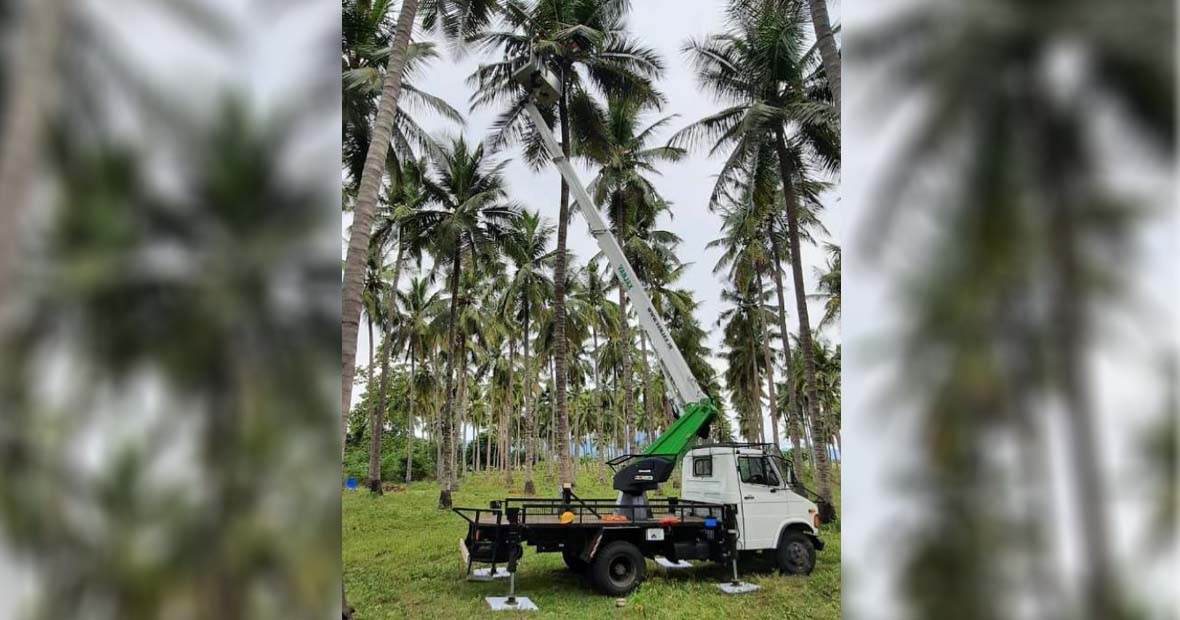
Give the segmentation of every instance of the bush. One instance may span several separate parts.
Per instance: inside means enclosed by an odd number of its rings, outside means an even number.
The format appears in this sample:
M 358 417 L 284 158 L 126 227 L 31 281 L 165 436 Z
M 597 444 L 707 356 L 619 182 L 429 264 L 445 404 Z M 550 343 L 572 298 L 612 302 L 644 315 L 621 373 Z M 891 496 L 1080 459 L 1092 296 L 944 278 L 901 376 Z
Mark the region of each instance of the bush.
M 381 474 L 383 481 L 401 482 L 405 479 L 405 456 L 406 438 L 404 433 L 386 433 L 382 441 Z M 362 485 L 368 478 L 369 450 L 367 437 L 362 445 L 351 445 L 346 447 L 343 464 L 343 479 L 354 478 Z M 416 437 L 411 465 L 414 480 L 433 479 L 436 469 L 435 453 L 436 449 L 435 444 Z

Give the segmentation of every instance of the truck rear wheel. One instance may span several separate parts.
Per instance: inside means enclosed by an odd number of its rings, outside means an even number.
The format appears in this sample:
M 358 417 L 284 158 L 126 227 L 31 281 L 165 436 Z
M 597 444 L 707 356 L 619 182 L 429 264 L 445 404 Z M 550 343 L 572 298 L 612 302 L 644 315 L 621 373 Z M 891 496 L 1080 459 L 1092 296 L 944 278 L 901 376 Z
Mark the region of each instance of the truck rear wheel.
M 615 541 L 608 544 L 600 550 L 592 561 L 590 567 L 590 578 L 595 588 L 602 593 L 611 596 L 623 596 L 637 588 L 644 579 L 646 569 L 645 560 L 639 549 L 632 543 L 625 541 Z
M 814 546 L 810 538 L 799 530 L 788 530 L 783 535 L 777 550 L 777 563 L 780 570 L 786 574 L 797 575 L 809 575 L 814 568 L 816 555 Z

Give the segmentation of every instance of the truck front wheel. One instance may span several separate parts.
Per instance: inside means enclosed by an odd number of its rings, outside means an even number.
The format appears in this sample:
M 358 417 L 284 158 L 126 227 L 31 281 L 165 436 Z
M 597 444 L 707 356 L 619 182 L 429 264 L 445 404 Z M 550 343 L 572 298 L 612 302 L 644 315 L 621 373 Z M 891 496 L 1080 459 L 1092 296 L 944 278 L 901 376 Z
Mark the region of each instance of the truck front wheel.
M 646 567 L 644 557 L 635 545 L 626 541 L 614 541 L 599 550 L 592 562 L 590 568 L 591 581 L 597 590 L 609 596 L 623 596 L 637 588 L 644 579 Z
M 797 575 L 809 575 L 814 568 L 816 555 L 814 546 L 810 538 L 799 530 L 788 530 L 783 535 L 777 550 L 777 561 L 779 569 L 786 574 Z

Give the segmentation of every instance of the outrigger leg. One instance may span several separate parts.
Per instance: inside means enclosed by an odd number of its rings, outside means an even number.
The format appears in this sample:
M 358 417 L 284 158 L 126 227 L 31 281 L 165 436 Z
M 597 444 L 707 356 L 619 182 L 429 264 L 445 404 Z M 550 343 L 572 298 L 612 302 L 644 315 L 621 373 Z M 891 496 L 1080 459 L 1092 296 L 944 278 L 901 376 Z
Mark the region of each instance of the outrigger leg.
M 518 558 L 514 556 L 509 559 L 508 568 L 510 589 L 507 597 L 486 597 L 485 599 L 493 611 L 515 611 L 538 610 L 538 607 L 527 597 L 516 597 L 515 578 Z
M 731 559 L 733 574 L 733 581 L 716 584 L 722 592 L 729 594 L 738 594 L 751 592 L 759 590 L 760 586 L 739 580 L 737 568 L 737 555 L 735 551 Z

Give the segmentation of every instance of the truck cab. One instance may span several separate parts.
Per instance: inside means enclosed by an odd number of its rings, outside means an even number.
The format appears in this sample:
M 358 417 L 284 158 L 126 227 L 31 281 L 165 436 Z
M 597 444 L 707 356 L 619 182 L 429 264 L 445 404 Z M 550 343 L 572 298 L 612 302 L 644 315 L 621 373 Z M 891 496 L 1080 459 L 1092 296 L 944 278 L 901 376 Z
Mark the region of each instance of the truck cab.
M 714 444 L 690 449 L 682 459 L 682 496 L 688 500 L 737 506 L 738 551 L 774 552 L 782 570 L 795 574 L 809 574 L 815 562 L 815 550 L 824 548 L 819 535 L 820 518 L 817 505 L 793 491 L 790 468 L 776 450 L 769 446 L 754 444 Z

